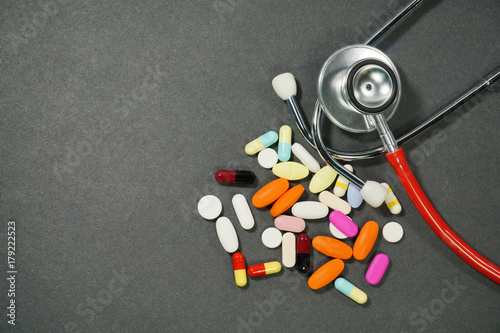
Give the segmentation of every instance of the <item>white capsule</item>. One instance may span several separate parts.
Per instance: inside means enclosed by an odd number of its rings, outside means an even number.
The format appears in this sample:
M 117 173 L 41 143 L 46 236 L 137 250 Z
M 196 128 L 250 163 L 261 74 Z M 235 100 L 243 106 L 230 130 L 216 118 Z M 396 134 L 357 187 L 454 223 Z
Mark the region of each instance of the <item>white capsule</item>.
M 300 160 L 302 164 L 306 166 L 311 172 L 315 173 L 319 171 L 320 170 L 320 166 L 316 159 L 299 143 L 294 143 L 291 148 L 292 149 L 292 153 Z
M 239 244 L 237 235 L 233 225 L 230 220 L 226 217 L 219 217 L 216 222 L 216 229 L 217 235 L 221 244 L 225 251 L 229 253 L 233 253 L 237 251 Z
M 388 193 L 386 197 L 385 202 L 391 213 L 395 215 L 399 214 L 402 210 L 402 207 L 400 203 L 390 186 L 386 183 L 380 183 L 386 188 L 387 188 Z
M 232 199 L 233 206 L 239 221 L 244 230 L 249 230 L 254 226 L 255 222 L 251 211 L 247 201 L 245 197 L 241 194 L 236 194 Z
M 305 219 L 318 219 L 323 218 L 327 216 L 329 212 L 328 206 L 320 202 L 312 201 L 301 201 L 303 202 L 298 202 L 293 205 L 291 211 L 294 216 L 299 217 Z
M 347 190 L 349 183 L 349 181 L 344 177 L 339 174 L 339 176 L 336 182 L 334 187 L 333 192 L 336 196 L 340 197 L 344 196 Z M 353 167 L 349 164 L 345 164 L 344 167 L 348 170 L 352 172 L 353 172 Z
M 296 260 L 296 241 L 295 236 L 292 232 L 288 232 L 283 235 L 282 240 L 282 263 L 284 267 L 290 268 L 294 267 Z

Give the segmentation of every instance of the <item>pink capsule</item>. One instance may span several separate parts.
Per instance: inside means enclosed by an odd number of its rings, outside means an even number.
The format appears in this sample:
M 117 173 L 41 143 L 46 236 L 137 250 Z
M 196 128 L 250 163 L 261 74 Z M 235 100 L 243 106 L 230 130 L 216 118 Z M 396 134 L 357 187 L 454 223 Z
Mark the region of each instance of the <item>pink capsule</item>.
M 332 224 L 347 237 L 353 237 L 357 235 L 358 231 L 358 227 L 350 218 L 340 211 L 332 211 L 329 216 L 329 219 Z
M 387 255 L 380 253 L 375 256 L 370 265 L 368 269 L 365 277 L 367 282 L 372 285 L 378 284 L 384 275 L 389 264 L 389 259 Z

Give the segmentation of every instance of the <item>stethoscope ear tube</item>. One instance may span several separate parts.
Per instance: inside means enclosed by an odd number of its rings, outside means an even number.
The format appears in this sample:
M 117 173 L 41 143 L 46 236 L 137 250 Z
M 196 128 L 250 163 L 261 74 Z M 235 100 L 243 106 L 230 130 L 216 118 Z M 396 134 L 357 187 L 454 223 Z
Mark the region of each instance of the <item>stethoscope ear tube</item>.
M 325 145 L 322 139 L 321 130 L 321 118 L 322 114 L 321 109 L 318 105 L 319 105 L 319 100 L 317 100 L 314 115 L 313 114 L 312 130 L 311 132 L 313 141 L 312 144 L 314 148 L 318 151 L 318 153 L 324 161 L 326 163 L 331 166 L 341 175 L 360 190 L 364 187 L 365 181 L 348 170 L 329 154 Z M 301 117 L 301 114 L 293 113 L 296 117 Z
M 322 139 L 320 122 L 321 124 L 321 109 L 317 107 L 313 117 L 312 132 L 313 143 L 319 154 L 324 161 L 326 163 L 336 170 L 339 174 L 346 178 L 350 183 L 360 189 L 360 193 L 364 200 L 372 207 L 376 208 L 383 204 L 387 195 L 387 189 L 381 184 L 377 182 L 368 180 L 364 181 L 343 166 L 327 152 L 327 149 Z
M 399 179 L 405 190 L 421 215 L 432 229 L 444 243 L 466 262 L 478 271 L 496 283 L 500 285 L 500 267 L 491 262 L 476 251 L 457 235 L 446 223 L 433 206 L 423 191 L 410 168 L 403 149 L 399 147 L 399 150 L 385 155 L 388 161 L 395 171 Z

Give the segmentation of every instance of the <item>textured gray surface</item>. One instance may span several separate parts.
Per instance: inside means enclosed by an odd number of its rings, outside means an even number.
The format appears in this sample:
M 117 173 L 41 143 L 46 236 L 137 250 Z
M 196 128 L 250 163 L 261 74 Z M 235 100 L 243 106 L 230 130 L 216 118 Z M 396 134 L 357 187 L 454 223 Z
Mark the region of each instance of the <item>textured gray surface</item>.
M 403 192 L 383 158 L 354 164 L 358 174 L 370 179 L 389 180 L 404 206 L 404 213 L 396 218 L 364 205 L 352 215 L 359 225 L 372 218 L 382 224 L 394 219 L 406 228 L 405 241 L 395 245 L 380 241 L 377 247 L 392 259 L 389 274 L 380 286 L 370 287 L 363 278 L 367 263 L 349 261 L 344 276 L 366 291 L 370 299 L 368 306 L 358 306 L 330 287 L 314 293 L 294 270 L 286 270 L 277 276 L 251 281 L 243 290 L 234 285 L 230 258 L 219 245 L 213 224 L 196 215 L 198 198 L 211 192 L 222 199 L 225 215 L 234 221 L 248 264 L 280 259 L 280 250 L 267 250 L 260 242 L 260 232 L 273 223 L 268 211 L 252 209 L 257 221 L 257 230 L 248 233 L 239 226 L 229 200 L 238 192 L 250 198 L 257 188 L 274 177 L 243 152 L 244 144 L 262 133 L 293 121 L 286 107 L 273 92 L 269 82 L 279 72 L 292 71 L 300 85 L 299 101 L 309 115 L 315 99 L 315 80 L 323 61 L 339 47 L 366 39 L 403 1 L 317 1 L 313 2 L 239 1 L 26 1 L 5 0 L 0 2 L 1 143 L 0 206 L 2 264 L 0 298 L 7 305 L 6 260 L 7 220 L 17 222 L 17 330 L 27 332 L 256 331 L 499 332 L 500 288 L 467 266 L 432 233 Z M 493 1 L 427 1 L 380 45 L 398 66 L 405 86 L 400 110 L 390 124 L 398 134 L 481 78 L 498 63 L 500 3 Z M 440 212 L 460 235 L 496 263 L 500 263 L 498 204 L 498 88 L 405 146 L 419 179 Z M 219 187 L 212 178 L 216 169 L 237 167 L 255 170 L 259 184 L 251 188 Z M 328 129 L 336 146 L 354 148 L 377 143 L 373 134 L 361 137 Z M 307 223 L 310 236 L 328 233 L 327 221 Z M 315 268 L 327 258 L 314 254 Z M 2 311 L 1 331 L 10 328 Z M 293 128 L 296 141 L 304 143 L 297 130 Z

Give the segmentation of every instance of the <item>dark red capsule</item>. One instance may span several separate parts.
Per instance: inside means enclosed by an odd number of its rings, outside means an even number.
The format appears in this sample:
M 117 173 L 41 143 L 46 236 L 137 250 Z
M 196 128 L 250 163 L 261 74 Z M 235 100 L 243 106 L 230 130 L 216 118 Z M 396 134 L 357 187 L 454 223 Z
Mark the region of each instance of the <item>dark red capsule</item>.
M 310 238 L 307 234 L 303 233 L 297 237 L 296 250 L 296 261 L 295 268 L 301 273 L 307 273 L 310 269 Z
M 252 184 L 255 180 L 256 176 L 252 171 L 244 170 L 220 170 L 215 173 L 215 178 L 218 183 L 226 185 L 226 184 L 235 185 L 247 185 Z

